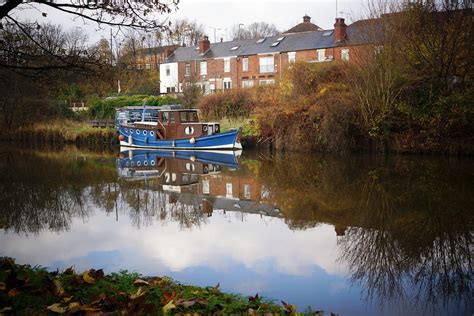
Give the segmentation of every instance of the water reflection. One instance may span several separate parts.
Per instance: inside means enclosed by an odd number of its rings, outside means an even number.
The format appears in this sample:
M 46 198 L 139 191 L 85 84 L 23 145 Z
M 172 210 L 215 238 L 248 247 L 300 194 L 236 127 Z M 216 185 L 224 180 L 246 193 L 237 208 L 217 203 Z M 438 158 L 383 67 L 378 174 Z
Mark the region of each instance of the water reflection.
M 115 258 L 113 253 L 122 251 L 142 262 L 159 262 L 160 269 L 174 271 L 175 275 L 190 280 L 210 268 L 225 271 L 218 275 L 232 283 L 230 273 L 244 277 L 235 270 L 243 263 L 246 275 L 251 275 L 254 283 L 236 286 L 233 290 L 242 291 L 258 288 L 272 296 L 286 298 L 295 290 L 302 301 L 292 299 L 302 307 L 309 305 L 343 313 L 340 302 L 348 291 L 345 280 L 376 304 L 383 304 L 388 315 L 394 304 L 402 305 L 404 314 L 433 313 L 433 309 L 444 314 L 462 314 L 472 311 L 473 269 L 472 259 L 474 223 L 472 187 L 473 165 L 471 160 L 447 160 L 442 158 L 353 156 L 341 158 L 327 156 L 279 155 L 220 155 L 197 152 L 176 153 L 139 151 L 103 154 L 78 151 L 45 152 L 33 151 L 4 151 L 0 156 L 1 181 L 0 186 L 0 225 L 6 233 L 0 242 L 0 249 L 9 249 L 7 242 L 25 245 L 34 241 L 14 236 L 28 234 L 38 235 L 36 247 L 47 247 L 48 242 L 38 245 L 45 232 L 62 232 L 62 240 L 77 238 L 90 247 L 107 242 L 107 256 L 115 259 L 116 268 L 130 267 L 146 274 L 149 270 L 130 259 Z M 362 311 L 378 315 L 379 310 L 363 310 L 355 297 L 350 302 L 347 312 L 353 314 Z M 264 277 L 267 273 L 282 280 L 273 293 Z M 298 288 L 289 286 L 295 276 L 305 276 Z M 335 303 L 331 306 L 327 288 L 335 290 Z M 119 221 L 115 224 L 105 220 L 101 213 Z M 306 295 L 308 291 L 317 292 L 321 299 Z M 1 255 L 21 254 L 21 248 L 14 253 L 0 251 Z M 109 246 L 114 238 L 122 246 Z M 316 271 L 316 267 L 324 270 L 324 275 Z M 329 283 L 323 281 L 326 276 L 331 276 Z M 88 223 L 88 229 L 80 223 Z

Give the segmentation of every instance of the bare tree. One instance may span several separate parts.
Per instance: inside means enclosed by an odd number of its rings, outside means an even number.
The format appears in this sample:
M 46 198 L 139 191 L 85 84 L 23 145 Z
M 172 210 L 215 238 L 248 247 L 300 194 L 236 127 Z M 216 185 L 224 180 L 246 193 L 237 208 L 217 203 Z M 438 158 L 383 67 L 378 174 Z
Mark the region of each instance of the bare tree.
M 242 24 L 237 24 L 232 27 L 230 32 L 230 36 L 233 40 L 254 39 L 266 37 L 273 36 L 277 35 L 281 33 L 276 27 L 273 23 L 261 22 L 255 22 L 241 28 Z
M 51 47 L 42 41 L 37 37 L 40 35 L 38 31 L 42 26 L 36 21 L 25 22 L 17 18 L 19 10 L 32 5 L 39 10 L 43 7 L 53 8 L 59 11 L 72 16 L 80 18 L 85 22 L 94 22 L 101 26 L 111 26 L 120 29 L 124 27 L 137 30 L 165 30 L 168 26 L 168 21 L 157 19 L 157 14 L 162 14 L 169 13 L 178 6 L 179 0 L 167 1 L 155 0 L 157 1 L 132 1 L 110 0 L 104 1 L 82 0 L 49 1 L 43 0 L 24 1 L 20 0 L 7 0 L 0 7 L 0 38 L 7 36 L 4 30 L 14 28 L 22 32 L 27 39 L 36 45 L 40 52 L 46 55 L 54 57 L 61 60 L 62 56 L 58 52 L 57 47 Z M 17 63 L 9 63 L 10 59 L 0 58 L 0 67 L 17 68 L 24 69 L 26 65 L 20 65 Z M 28 54 L 24 51 L 22 46 L 15 46 L 16 51 L 10 51 L 11 55 Z M 28 66 L 30 70 L 36 69 L 39 70 L 50 69 L 50 65 L 43 67 L 40 63 L 33 66 Z M 88 60 L 91 56 L 83 56 Z M 53 41 L 58 45 L 59 41 Z M 50 27 L 47 31 L 52 31 Z M 45 12 L 42 16 L 46 16 Z
M 166 33 L 166 41 L 168 45 L 175 45 L 194 46 L 198 45 L 199 40 L 205 33 L 204 25 L 200 24 L 195 21 L 191 21 L 187 19 L 178 19 L 173 22 Z

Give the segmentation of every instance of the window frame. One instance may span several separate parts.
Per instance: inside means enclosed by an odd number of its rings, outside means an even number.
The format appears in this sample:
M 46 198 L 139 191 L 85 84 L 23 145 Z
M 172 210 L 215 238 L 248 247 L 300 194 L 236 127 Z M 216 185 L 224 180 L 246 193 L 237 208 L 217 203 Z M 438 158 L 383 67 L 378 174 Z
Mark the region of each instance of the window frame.
M 325 49 L 318 49 L 317 52 L 317 60 L 320 62 L 325 61 L 326 57 L 325 58 L 326 54 Z
M 341 49 L 341 60 L 345 61 L 349 61 L 350 59 L 350 52 L 349 48 L 345 48 Z
M 265 56 L 259 57 L 259 73 L 274 73 L 275 71 L 275 63 L 274 56 L 272 55 L 270 56 Z M 261 62 L 264 61 L 265 61 L 265 63 Z M 269 62 L 271 59 L 271 63 Z
M 231 58 L 224 58 L 224 72 L 226 73 L 231 72 Z
M 200 75 L 205 76 L 203 75 L 207 75 L 207 61 L 201 61 L 200 64 Z
M 191 73 L 191 65 L 190 63 L 186 63 L 185 66 L 185 75 L 189 76 Z
M 242 62 L 242 71 L 244 72 L 248 72 L 249 70 L 249 58 L 247 57 L 243 57 Z
M 292 63 L 296 62 L 296 52 L 288 52 L 288 63 Z

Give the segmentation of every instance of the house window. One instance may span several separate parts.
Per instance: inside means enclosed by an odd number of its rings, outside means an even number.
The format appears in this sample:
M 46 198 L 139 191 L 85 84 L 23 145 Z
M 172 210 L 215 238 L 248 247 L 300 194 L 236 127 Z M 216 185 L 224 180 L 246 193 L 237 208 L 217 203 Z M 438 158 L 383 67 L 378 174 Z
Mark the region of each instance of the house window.
M 296 52 L 288 52 L 288 62 L 291 63 L 295 62 L 296 60 Z
M 188 62 L 185 66 L 185 74 L 189 76 L 191 73 L 191 66 Z
M 205 61 L 201 61 L 200 64 L 200 74 L 203 75 L 207 75 L 207 62 Z
M 145 64 L 145 68 L 148 70 L 152 69 L 151 68 L 151 64 Z
M 248 57 L 244 57 L 242 60 L 242 68 L 244 69 L 241 69 L 245 72 L 249 71 L 248 70 Z
M 167 87 L 167 93 L 174 93 L 175 91 L 175 87 Z
M 203 183 L 203 194 L 209 194 L 210 190 L 210 187 L 209 180 L 203 180 L 202 185 Z
M 225 58 L 224 61 L 224 72 L 230 72 L 230 66 L 231 68 L 230 62 L 230 58 Z
M 226 183 L 226 197 L 229 198 L 233 198 L 233 187 L 232 183 Z
M 249 199 L 251 198 L 251 194 L 250 185 L 246 185 L 248 184 L 244 185 L 244 195 L 245 199 Z
M 274 84 L 275 80 L 274 82 L 274 79 L 263 79 L 265 80 L 260 80 L 259 83 L 259 85 L 263 86 L 264 85 L 270 85 Z
M 265 73 L 274 72 L 274 56 L 269 56 L 267 57 L 260 57 L 259 59 L 260 73 Z
M 243 80 L 242 83 L 242 87 L 245 88 L 249 88 L 253 87 L 254 83 L 254 81 L 252 80 Z
M 230 79 L 224 79 L 223 84 L 224 90 L 231 89 L 232 87 L 232 83 Z
M 349 61 L 349 49 L 342 49 L 341 52 L 341 59 L 345 61 Z
M 317 52 L 318 61 L 324 61 L 325 59 L 325 49 L 318 49 Z
M 168 64 L 165 69 L 166 76 L 170 76 L 170 67 Z

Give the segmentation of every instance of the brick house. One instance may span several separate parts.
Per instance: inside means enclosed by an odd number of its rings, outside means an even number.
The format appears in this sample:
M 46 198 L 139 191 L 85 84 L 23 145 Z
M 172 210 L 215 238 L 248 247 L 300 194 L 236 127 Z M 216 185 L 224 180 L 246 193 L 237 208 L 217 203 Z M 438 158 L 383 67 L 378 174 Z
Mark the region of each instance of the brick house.
M 143 69 L 144 70 L 159 70 L 159 65 L 165 61 L 180 45 L 170 45 L 166 46 L 154 47 L 138 49 L 135 57 L 133 61 L 135 63 L 130 66 L 139 70 Z
M 365 46 L 360 35 L 363 30 L 364 23 L 354 23 L 347 26 L 343 18 L 336 18 L 333 30 L 323 30 L 310 22 L 310 16 L 304 16 L 303 22 L 280 35 L 258 39 L 229 41 L 211 44 L 207 36 L 202 37 L 198 47 L 181 47 L 175 50 L 160 66 L 160 93 L 181 93 L 186 85 L 196 84 L 202 87 L 206 93 L 212 93 L 216 91 L 237 88 L 246 88 L 259 85 L 272 84 L 281 77 L 288 65 L 295 61 L 318 62 L 330 62 L 334 60 L 350 61 L 355 58 L 357 52 Z

